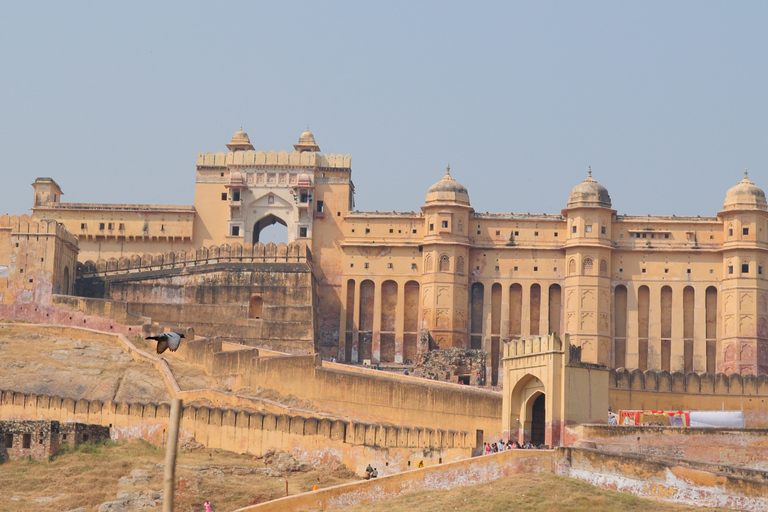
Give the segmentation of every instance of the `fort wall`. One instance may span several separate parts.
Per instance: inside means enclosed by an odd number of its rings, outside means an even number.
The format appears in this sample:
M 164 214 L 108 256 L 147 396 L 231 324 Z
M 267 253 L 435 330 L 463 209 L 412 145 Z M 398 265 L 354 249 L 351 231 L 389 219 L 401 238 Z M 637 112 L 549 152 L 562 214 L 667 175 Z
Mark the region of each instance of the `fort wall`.
M 386 471 L 406 471 L 411 460 L 424 460 L 426 464 L 469 458 L 475 439 L 464 432 L 436 429 L 407 427 L 283 414 L 276 414 L 207 407 L 183 406 L 180 429 L 180 439 L 193 439 L 209 448 L 218 448 L 239 453 L 262 454 L 269 450 L 279 450 L 292 453 L 298 458 L 320 464 L 336 458 L 361 474 L 370 462 Z M 119 441 L 140 437 L 159 446 L 164 442 L 169 423 L 170 404 L 133 403 L 66 398 L 52 396 L 3 391 L 0 401 L 0 418 L 11 420 L 55 420 L 63 423 L 76 422 L 109 426 L 113 440 Z
M 462 385 L 446 383 L 370 369 L 349 368 L 345 365 L 323 362 L 318 354 L 295 356 L 269 354 L 263 357 L 258 350 L 244 348 L 239 351 L 223 351 L 222 340 L 198 339 L 186 344 L 186 349 L 178 351 L 177 355 L 206 369 L 209 374 L 217 376 L 232 375 L 232 385 L 255 389 L 262 388 L 273 389 L 284 395 L 293 395 L 309 401 L 322 410 L 375 422 L 390 422 L 406 425 L 469 431 L 474 435 L 480 429 L 490 439 L 501 434 L 501 394 Z
M 633 410 L 742 410 L 748 427 L 768 427 L 768 374 L 755 375 L 694 373 L 685 374 L 678 372 L 628 370 L 624 369 L 612 369 L 609 374 L 609 403 L 613 410 L 627 409 Z
M 764 471 L 705 463 L 628 454 L 619 455 L 589 449 L 559 448 L 556 452 L 556 472 L 561 475 L 573 477 L 603 488 L 690 505 L 703 505 L 756 512 L 768 509 L 768 474 Z
M 358 504 L 379 502 L 407 493 L 431 490 L 447 490 L 455 487 L 490 483 L 503 477 L 529 473 L 552 472 L 554 457 L 554 451 L 534 450 L 510 450 L 496 454 L 391 474 L 367 481 L 354 482 L 287 497 L 240 509 L 236 512 L 281 512 L 287 510 L 307 510 L 346 509 Z
M 768 459 L 768 444 L 766 440 L 767 429 L 705 428 L 643 426 L 580 425 L 566 427 L 566 444 L 587 447 L 593 447 L 603 452 L 621 454 L 631 453 L 641 455 L 698 461 L 716 464 L 739 465 L 753 466 Z

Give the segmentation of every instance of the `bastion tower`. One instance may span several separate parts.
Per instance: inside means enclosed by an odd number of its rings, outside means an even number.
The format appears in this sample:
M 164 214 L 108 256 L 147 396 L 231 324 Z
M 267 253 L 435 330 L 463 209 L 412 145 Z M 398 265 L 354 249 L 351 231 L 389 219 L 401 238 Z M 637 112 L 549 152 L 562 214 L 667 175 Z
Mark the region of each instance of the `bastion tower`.
M 467 332 L 468 306 L 467 287 L 467 262 L 469 258 L 469 218 L 472 212 L 467 189 L 453 178 L 448 167 L 445 176 L 428 190 L 425 203 L 421 208 L 424 213 L 425 233 L 423 240 L 422 308 L 421 327 L 429 329 L 438 348 L 461 347 L 482 348 L 480 342 L 468 344 Z
M 723 209 L 718 215 L 722 221 L 723 231 L 723 277 L 721 282 L 723 303 L 721 307 L 723 331 L 717 353 L 721 355 L 717 370 L 726 373 L 755 374 L 768 372 L 768 287 L 764 275 L 766 268 L 765 251 L 768 246 L 768 231 L 766 224 L 766 197 L 764 191 L 750 181 L 745 170 L 744 178 L 727 192 Z
M 611 280 L 609 274 L 612 250 L 611 233 L 612 220 L 616 212 L 611 209 L 611 200 L 607 189 L 594 180 L 590 167 L 587 177 L 571 191 L 566 208 L 562 212 L 567 221 L 565 252 L 567 274 L 564 281 L 565 307 L 565 332 L 570 333 L 570 343 L 581 348 L 581 361 L 611 365 L 612 341 L 610 316 L 611 304 Z

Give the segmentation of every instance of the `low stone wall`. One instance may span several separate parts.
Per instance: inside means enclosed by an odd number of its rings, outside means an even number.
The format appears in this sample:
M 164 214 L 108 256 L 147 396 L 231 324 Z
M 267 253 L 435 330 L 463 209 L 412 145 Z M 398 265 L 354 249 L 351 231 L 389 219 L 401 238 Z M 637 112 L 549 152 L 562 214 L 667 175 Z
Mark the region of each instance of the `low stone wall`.
M 401 472 L 370 480 L 350 483 L 283 498 L 240 509 L 235 512 L 282 512 L 288 510 L 303 511 L 348 508 L 358 504 L 377 502 L 396 497 L 402 494 L 427 490 L 447 490 L 455 487 L 490 483 L 503 477 L 526 473 L 553 472 L 554 452 L 550 450 L 509 450 L 497 454 Z
M 682 504 L 728 508 L 753 512 L 762 512 L 768 509 L 768 472 L 688 461 L 674 460 L 638 455 L 622 455 L 606 453 L 594 450 L 574 448 L 558 448 L 555 470 L 558 474 L 578 479 L 605 488 Z
M 701 461 L 710 463 L 725 464 L 751 465 L 768 462 L 768 429 L 704 428 L 675 427 L 631 426 L 582 425 L 566 427 L 566 440 L 568 445 L 578 445 L 582 443 L 593 443 L 595 448 L 603 452 L 621 454 L 635 454 Z

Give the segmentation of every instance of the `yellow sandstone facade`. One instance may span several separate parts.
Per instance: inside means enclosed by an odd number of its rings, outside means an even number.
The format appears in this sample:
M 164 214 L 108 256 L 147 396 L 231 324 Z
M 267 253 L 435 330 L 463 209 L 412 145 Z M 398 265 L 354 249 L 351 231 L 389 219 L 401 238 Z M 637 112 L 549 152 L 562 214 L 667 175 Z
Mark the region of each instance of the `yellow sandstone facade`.
M 581 361 L 619 367 L 687 372 L 768 373 L 768 286 L 764 277 L 768 255 L 768 209 L 764 192 L 745 177 L 726 193 L 723 209 L 713 217 L 635 216 L 617 214 L 607 190 L 589 175 L 572 190 L 561 213 L 540 215 L 477 213 L 471 205 L 468 191 L 449 172 L 429 189 L 420 211 L 383 213 L 355 211 L 350 155 L 322 155 L 312 133 L 305 131 L 292 151 L 256 151 L 242 128 L 227 145 L 228 152 L 198 154 L 193 206 L 77 204 L 61 202 L 62 190 L 50 177 L 35 181 L 34 218 L 59 221 L 79 239 L 80 261 L 128 257 L 136 254 L 188 250 L 212 245 L 249 246 L 258 242 L 263 229 L 276 223 L 286 227 L 286 242 L 305 240 L 310 248 L 317 287 L 317 314 L 319 345 L 323 355 L 345 361 L 401 362 L 415 359 L 423 330 L 428 330 L 430 347 L 482 348 L 488 352 L 489 383 L 500 382 L 499 372 L 503 342 L 551 333 L 568 334 L 571 344 L 581 348 Z

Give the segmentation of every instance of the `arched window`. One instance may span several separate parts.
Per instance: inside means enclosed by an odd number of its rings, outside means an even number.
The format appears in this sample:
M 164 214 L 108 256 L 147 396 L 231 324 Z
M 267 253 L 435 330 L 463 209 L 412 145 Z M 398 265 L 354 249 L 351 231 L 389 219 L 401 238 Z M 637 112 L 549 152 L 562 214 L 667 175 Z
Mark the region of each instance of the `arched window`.
M 263 305 L 263 301 L 261 297 L 257 295 L 253 295 L 250 300 L 249 303 L 248 318 L 253 319 L 260 319 L 262 316 Z
M 576 263 L 575 259 L 571 259 L 569 262 L 568 267 L 568 275 L 575 275 L 576 273 Z
M 456 272 L 459 274 L 464 274 L 464 268 L 465 264 L 463 256 L 459 256 L 456 261 Z
M 589 258 L 585 258 L 583 261 L 583 275 L 591 275 L 593 271 L 593 261 Z
M 432 258 L 430 254 L 425 255 L 425 261 L 424 266 L 425 272 L 431 272 L 432 270 Z
M 606 260 L 604 259 L 603 258 L 600 262 L 600 275 L 604 276 L 607 275 L 608 271 L 608 265 Z
M 442 272 L 448 272 L 450 271 L 450 267 L 449 258 L 447 255 L 441 255 L 439 262 L 439 271 Z

